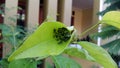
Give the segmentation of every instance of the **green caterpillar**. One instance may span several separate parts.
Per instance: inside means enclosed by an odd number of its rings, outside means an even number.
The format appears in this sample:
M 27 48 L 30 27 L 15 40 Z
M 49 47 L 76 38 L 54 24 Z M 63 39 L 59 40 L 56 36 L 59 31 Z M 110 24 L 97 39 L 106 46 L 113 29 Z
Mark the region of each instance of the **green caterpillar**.
M 54 31 L 54 37 L 58 42 L 58 44 L 60 44 L 69 40 L 71 36 L 71 34 L 69 30 L 67 28 L 63 27 L 62 28 L 54 29 L 53 33 Z

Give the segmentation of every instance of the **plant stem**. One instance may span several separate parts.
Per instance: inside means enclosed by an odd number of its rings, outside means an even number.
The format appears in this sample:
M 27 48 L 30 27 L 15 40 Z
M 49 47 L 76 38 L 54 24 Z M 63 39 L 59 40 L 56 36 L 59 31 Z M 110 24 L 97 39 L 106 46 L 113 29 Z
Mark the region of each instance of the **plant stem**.
M 91 27 L 83 32 L 79 35 L 80 38 L 88 32 L 94 28 L 98 25 L 100 24 L 100 22 L 96 24 Z
M 13 35 L 13 47 L 15 51 L 16 49 L 16 43 L 15 32 L 14 34 L 15 30 L 14 27 L 11 27 Z

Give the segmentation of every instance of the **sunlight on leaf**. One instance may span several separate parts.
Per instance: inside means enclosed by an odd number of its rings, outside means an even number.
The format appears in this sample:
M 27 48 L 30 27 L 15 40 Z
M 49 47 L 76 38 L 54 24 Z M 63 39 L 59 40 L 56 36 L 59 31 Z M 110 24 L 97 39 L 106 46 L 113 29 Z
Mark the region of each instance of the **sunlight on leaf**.
M 95 44 L 88 42 L 82 41 L 77 44 L 79 44 L 86 50 L 87 50 L 90 55 L 97 61 L 94 61 L 100 64 L 105 68 L 118 68 L 116 64 L 111 57 L 107 52 L 108 51 L 106 51 L 102 48 L 98 46 Z
M 21 47 L 16 50 L 8 59 L 10 61 L 17 59 L 25 58 L 29 58 L 42 57 L 41 59 L 49 56 L 50 55 L 57 55 L 64 51 L 64 50 L 69 44 L 71 40 L 71 38 L 67 40 L 63 41 L 59 41 L 61 40 L 55 38 L 54 35 L 54 29 L 64 28 L 62 27 L 66 28 L 67 27 L 63 24 L 59 22 L 44 22 L 43 24 L 39 26 L 37 30 L 29 37 L 27 38 L 25 42 L 21 45 Z
M 70 47 L 66 49 L 65 49 L 64 53 L 69 55 L 72 56 L 83 59 L 91 61 L 95 61 L 95 59 L 89 55 L 87 51 L 83 49 L 81 49 L 74 47 Z
M 110 25 L 111 25 L 120 29 L 120 11 L 111 11 L 109 12 L 108 12 L 105 14 L 100 22 L 103 23 Z

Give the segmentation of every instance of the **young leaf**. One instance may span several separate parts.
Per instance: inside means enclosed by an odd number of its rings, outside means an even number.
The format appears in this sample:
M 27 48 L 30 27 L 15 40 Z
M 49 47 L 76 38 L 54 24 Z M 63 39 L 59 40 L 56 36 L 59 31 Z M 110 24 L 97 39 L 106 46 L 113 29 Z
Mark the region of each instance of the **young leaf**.
M 106 51 L 102 48 L 98 46 L 95 44 L 88 42 L 82 41 L 77 43 L 80 44 L 84 49 L 88 51 L 88 53 L 97 61 L 94 61 L 100 64 L 105 68 L 118 68 L 116 64 L 111 57 L 107 52 L 108 51 Z
M 55 64 L 56 68 L 82 68 L 77 62 L 67 57 L 60 55 L 56 56 L 53 56 L 52 58 Z
M 64 53 L 69 55 L 72 56 L 76 57 L 87 60 L 91 61 L 95 61 L 95 59 L 89 55 L 87 51 L 83 49 L 75 48 L 77 47 L 70 47 L 66 49 L 65 49 Z
M 21 47 L 16 50 L 8 59 L 10 61 L 14 60 L 14 59 L 29 58 L 42 57 L 41 59 L 46 57 L 50 55 L 57 55 L 64 51 L 64 50 L 70 42 L 71 38 L 67 40 L 64 42 L 59 40 L 54 37 L 55 31 L 54 33 L 55 28 L 56 30 L 60 28 L 66 28 L 65 25 L 59 22 L 45 22 L 40 26 L 39 26 L 37 30 L 29 37 L 25 40 L 25 41 L 21 46 Z M 57 32 L 58 34 L 60 33 L 58 32 Z
M 108 12 L 105 14 L 100 22 L 103 23 L 110 25 L 111 25 L 120 29 L 120 12 L 118 11 L 112 11 Z

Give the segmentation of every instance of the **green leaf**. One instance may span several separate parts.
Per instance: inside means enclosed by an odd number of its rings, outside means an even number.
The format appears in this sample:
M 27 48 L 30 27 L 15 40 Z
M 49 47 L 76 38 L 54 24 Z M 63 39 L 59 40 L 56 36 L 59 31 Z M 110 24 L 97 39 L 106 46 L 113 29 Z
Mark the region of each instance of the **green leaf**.
M 18 60 L 17 60 L 10 62 L 9 67 L 10 68 L 37 68 L 37 61 L 33 61 L 32 59 L 20 59 Z
M 100 22 L 103 23 L 110 25 L 111 25 L 120 29 L 120 12 L 118 11 L 112 11 L 108 12 L 105 14 Z
M 74 47 L 70 47 L 66 49 L 65 49 L 64 53 L 69 55 L 72 56 L 83 59 L 91 61 L 95 61 L 95 59 L 89 55 L 87 51 L 84 49 L 82 49 Z
M 48 62 L 45 63 L 45 68 L 55 68 Z
M 2 58 L 0 61 L 0 68 L 2 67 L 3 68 L 8 68 L 9 63 L 6 58 Z
M 105 68 L 118 68 L 116 64 L 111 57 L 107 52 L 108 51 L 106 51 L 102 48 L 98 46 L 95 44 L 88 42 L 82 41 L 77 43 L 80 44 L 83 48 L 87 50 L 90 55 L 97 61 L 94 61 L 100 64 Z
M 99 39 L 97 38 L 99 37 L 103 39 L 109 38 L 112 37 L 118 33 L 119 33 L 120 30 L 119 29 L 112 26 L 104 26 L 106 27 L 102 27 L 101 31 L 102 30 L 101 32 L 94 33 L 90 35 L 91 38 L 95 40 Z
M 52 58 L 55 64 L 56 68 L 81 68 L 81 66 L 75 61 L 67 57 L 60 55 L 56 56 L 53 56 Z
M 112 55 L 120 55 L 119 51 L 120 53 L 120 39 L 115 39 L 117 40 L 114 40 L 103 45 L 101 46 L 104 48 Z
M 107 4 L 111 3 L 115 3 L 120 1 L 120 0 L 105 0 L 104 4 L 105 3 L 107 3 Z
M 65 25 L 59 22 L 45 22 L 40 26 L 39 26 L 37 30 L 30 36 L 27 38 L 20 48 L 19 48 L 7 59 L 10 61 L 17 59 L 26 58 L 27 58 L 41 57 L 41 59 L 49 56 L 50 55 L 58 55 L 62 52 L 64 51 L 64 50 L 69 44 L 71 40 L 71 38 L 69 39 L 65 42 L 57 43 L 60 41 L 55 39 L 57 38 L 54 37 L 54 29 L 56 29 L 60 28 L 65 27 Z

